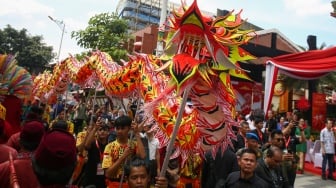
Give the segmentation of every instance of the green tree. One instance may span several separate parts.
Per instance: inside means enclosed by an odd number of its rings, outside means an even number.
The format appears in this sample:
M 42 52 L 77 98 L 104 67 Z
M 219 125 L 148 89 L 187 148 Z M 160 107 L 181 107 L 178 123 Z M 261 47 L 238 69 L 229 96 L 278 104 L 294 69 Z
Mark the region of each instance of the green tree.
M 124 47 L 130 37 L 130 36 L 127 32 L 128 26 L 127 21 L 121 19 L 114 13 L 101 13 L 90 18 L 88 25 L 84 30 L 74 31 L 70 35 L 77 40 L 77 44 L 82 47 L 87 49 L 94 50 L 98 49 L 99 50 L 108 53 L 112 57 L 114 61 L 118 61 L 126 58 L 127 51 Z
M 46 69 L 46 65 L 55 57 L 52 46 L 47 46 L 43 41 L 43 36 L 32 36 L 28 34 L 26 29 L 17 30 L 13 28 L 8 24 L 7 27 L 2 30 L 0 28 L 0 54 L 16 54 L 16 60 L 18 61 L 18 65 L 23 67 L 27 69 L 31 73 L 37 74 L 41 72 Z

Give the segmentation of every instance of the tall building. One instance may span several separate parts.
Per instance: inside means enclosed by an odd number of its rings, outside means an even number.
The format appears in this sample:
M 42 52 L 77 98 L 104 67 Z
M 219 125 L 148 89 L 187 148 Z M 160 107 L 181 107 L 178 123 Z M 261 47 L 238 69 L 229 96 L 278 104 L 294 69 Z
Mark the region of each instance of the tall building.
M 120 17 L 125 19 L 128 20 L 129 24 L 130 31 L 131 33 L 135 31 L 141 30 L 151 25 L 158 25 L 160 21 L 161 9 L 161 0 L 120 0 L 117 6 L 116 10 Z M 172 3 L 173 2 L 168 2 L 167 11 L 167 16 L 174 8 L 176 9 L 180 7 L 180 4 Z M 213 13 L 205 12 L 206 14 L 210 15 L 214 15 Z
M 134 32 L 135 31 L 140 30 L 150 25 L 158 25 L 159 21 L 160 21 L 161 9 L 161 0 L 120 0 L 117 6 L 117 12 L 121 18 L 128 20 L 130 31 L 130 32 Z M 170 11 L 174 6 L 177 7 L 177 5 L 172 3 L 169 3 L 168 7 Z

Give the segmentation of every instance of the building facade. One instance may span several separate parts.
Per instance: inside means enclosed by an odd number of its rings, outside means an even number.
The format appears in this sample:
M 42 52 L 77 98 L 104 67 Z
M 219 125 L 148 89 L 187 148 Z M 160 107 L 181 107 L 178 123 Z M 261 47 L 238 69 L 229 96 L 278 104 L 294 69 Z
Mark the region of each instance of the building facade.
M 162 3 L 161 5 L 161 0 L 120 0 L 118 3 L 117 8 L 116 10 L 120 17 L 125 19 L 128 20 L 131 33 L 141 30 L 151 25 L 156 25 L 157 27 L 160 21 L 161 11 Z M 177 4 L 172 2 L 168 2 L 167 11 L 167 16 L 173 10 L 179 8 L 181 4 Z M 214 15 L 213 13 L 202 11 L 208 15 Z
M 158 25 L 159 21 L 160 21 L 161 9 L 161 0 L 120 0 L 117 6 L 117 10 L 116 10 L 120 17 L 125 19 L 128 20 L 129 26 L 131 32 L 137 31 L 143 29 L 148 26 L 153 25 Z M 173 3 L 169 3 L 168 8 L 168 12 L 174 8 L 172 7 L 178 7 L 178 5 Z

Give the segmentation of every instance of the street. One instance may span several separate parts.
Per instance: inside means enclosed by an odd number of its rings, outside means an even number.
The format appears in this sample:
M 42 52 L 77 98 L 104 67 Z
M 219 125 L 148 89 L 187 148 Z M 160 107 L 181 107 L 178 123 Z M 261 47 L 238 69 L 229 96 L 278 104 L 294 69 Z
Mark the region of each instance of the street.
M 336 187 L 336 181 L 328 180 L 322 180 L 320 176 L 308 173 L 304 173 L 306 174 L 297 174 L 297 175 L 294 188 L 332 188 Z

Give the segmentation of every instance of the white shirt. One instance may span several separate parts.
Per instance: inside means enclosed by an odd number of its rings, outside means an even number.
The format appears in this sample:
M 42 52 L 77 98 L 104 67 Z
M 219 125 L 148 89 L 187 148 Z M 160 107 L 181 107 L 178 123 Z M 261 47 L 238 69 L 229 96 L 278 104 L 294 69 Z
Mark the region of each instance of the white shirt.
M 149 160 L 155 160 L 156 158 L 156 150 L 159 149 L 159 140 L 153 136 L 152 139 L 149 139 L 146 133 L 145 132 L 142 136 L 141 134 L 141 137 L 146 137 L 148 141 L 149 158 Z
M 159 140 L 157 138 L 153 137 L 150 141 L 150 139 L 148 139 L 149 155 L 149 160 L 154 160 L 156 159 L 155 155 L 156 157 L 155 153 L 156 155 L 156 150 L 159 149 Z
M 248 122 L 250 130 L 253 130 L 257 128 L 255 126 L 254 123 L 255 122 L 250 119 L 250 114 L 248 114 L 245 116 L 246 122 Z
M 325 148 L 325 152 L 328 154 L 334 154 L 335 152 L 335 146 L 334 148 L 335 139 L 333 131 L 331 130 L 329 131 L 325 126 L 324 130 L 323 128 L 320 134 L 320 139 L 322 143 L 323 141 Z

